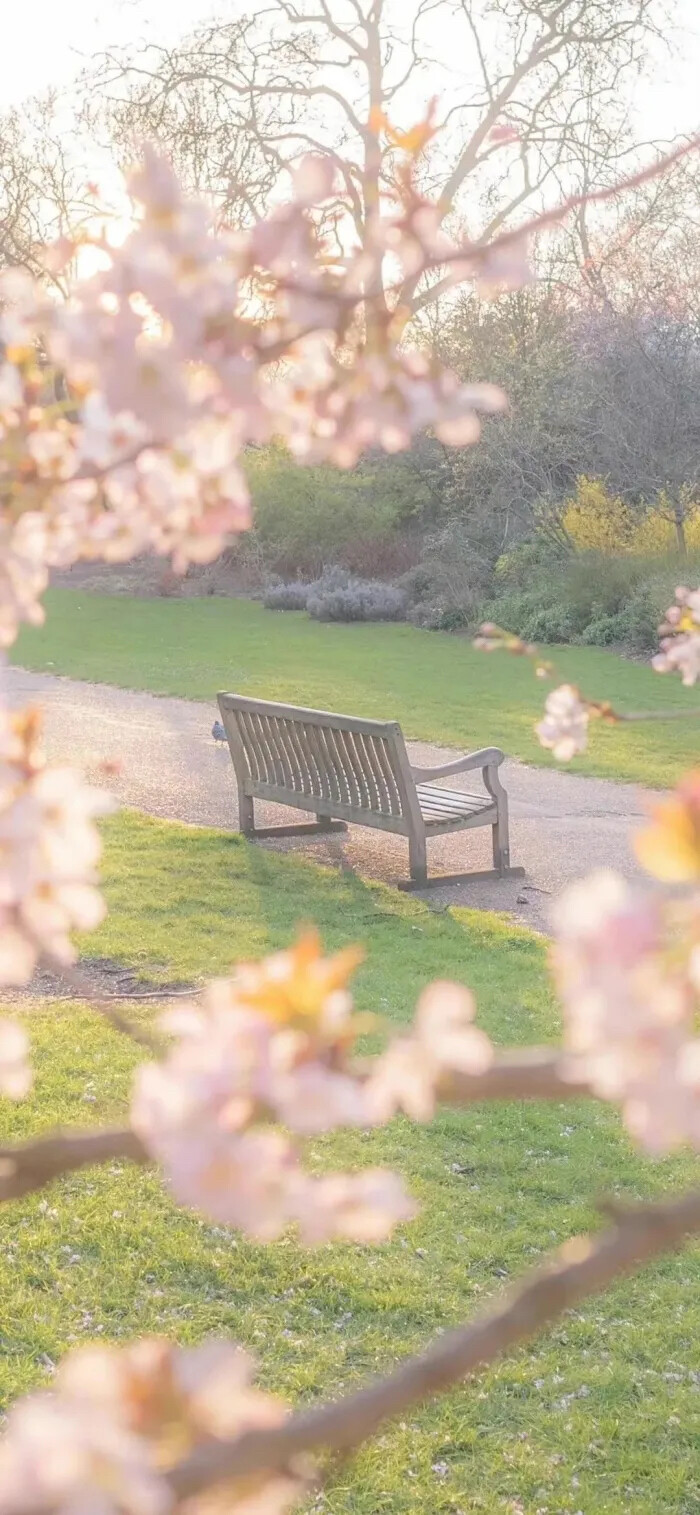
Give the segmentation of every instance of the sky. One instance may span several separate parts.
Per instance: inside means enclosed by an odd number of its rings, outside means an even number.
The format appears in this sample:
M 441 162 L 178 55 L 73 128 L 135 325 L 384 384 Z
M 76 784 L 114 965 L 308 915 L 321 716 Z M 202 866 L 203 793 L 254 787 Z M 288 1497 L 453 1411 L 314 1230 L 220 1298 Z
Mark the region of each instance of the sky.
M 212 14 L 239 14 L 240 0 L 25 0 L 12 11 L 12 26 L 3 30 L 3 44 L 0 50 L 0 110 L 54 85 L 65 88 L 95 54 L 110 46 L 146 40 L 172 43 Z M 645 76 L 638 80 L 629 103 L 630 122 L 637 140 L 670 139 L 680 133 L 700 130 L 700 0 L 668 0 L 677 28 L 672 57 L 662 45 Z M 441 29 L 444 34 L 444 56 L 450 58 L 449 22 L 439 25 L 436 16 L 430 40 L 435 58 L 441 56 Z M 82 155 L 89 169 L 89 148 L 83 143 Z M 423 112 L 424 101 L 421 97 L 416 114 Z
M 12 26 L 4 26 L 0 62 L 0 109 L 53 85 L 66 85 L 92 55 L 110 44 L 125 44 L 146 36 L 154 40 L 173 41 L 216 9 L 226 10 L 225 0 L 167 0 L 34 0 L 30 3 L 12 5 Z M 669 60 L 661 50 L 651 80 L 639 81 L 632 106 L 641 137 L 670 137 L 678 132 L 697 129 L 700 124 L 700 0 L 670 0 L 681 28 L 676 57 Z

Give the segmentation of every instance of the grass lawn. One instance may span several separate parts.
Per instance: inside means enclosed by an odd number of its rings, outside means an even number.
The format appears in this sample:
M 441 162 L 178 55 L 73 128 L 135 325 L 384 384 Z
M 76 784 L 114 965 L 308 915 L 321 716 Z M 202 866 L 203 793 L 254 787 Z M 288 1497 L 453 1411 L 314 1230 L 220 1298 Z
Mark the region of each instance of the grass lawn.
M 520 659 L 474 652 L 467 637 L 421 631 L 406 625 L 322 625 L 299 613 L 272 613 L 253 602 L 220 598 L 183 600 L 133 599 L 56 589 L 47 595 L 47 627 L 23 631 L 14 650 L 14 661 L 29 668 L 208 701 L 221 688 L 282 701 L 401 721 L 406 735 L 468 749 L 494 744 L 527 761 L 551 764 L 532 732 L 547 689 Z M 594 726 L 590 753 L 572 765 L 573 770 L 664 787 L 698 758 L 700 723 L 697 719 L 617 727 Z M 607 700 L 623 711 L 700 707 L 697 693 L 642 666 L 595 648 L 560 648 L 554 653 L 560 672 L 592 697 Z
M 443 1328 L 466 1318 L 552 1245 L 596 1221 L 591 1200 L 603 1191 L 634 1197 L 673 1191 L 697 1175 L 697 1161 L 683 1157 L 652 1165 L 631 1150 L 613 1111 L 574 1101 L 568 1105 L 488 1107 L 444 1113 L 430 1129 L 398 1121 L 384 1132 L 342 1134 L 316 1144 L 317 1163 L 388 1163 L 403 1172 L 422 1204 L 421 1216 L 390 1244 L 376 1249 L 347 1245 L 304 1251 L 290 1240 L 259 1247 L 174 1208 L 155 1175 L 120 1164 L 74 1176 L 0 1214 L 0 1250 L 5 1266 L 0 1339 L 0 1402 L 49 1379 L 51 1363 L 78 1341 L 161 1331 L 186 1343 L 218 1331 L 232 1334 L 264 1359 L 263 1380 L 298 1403 L 343 1390 L 386 1368 Z M 332 1479 L 322 1504 L 335 1515 L 414 1511 L 456 1515 L 472 1511 L 658 1515 L 699 1510 L 699 1249 L 658 1264 L 573 1313 L 538 1341 L 387 1431 Z M 458 910 L 434 913 L 421 901 L 300 860 L 254 850 L 240 840 L 123 814 L 107 824 L 106 874 L 111 914 L 84 950 L 118 959 L 150 976 L 197 978 L 288 942 L 300 917 L 317 921 L 329 947 L 360 938 L 369 952 L 357 979 L 357 1001 L 399 1022 L 407 1018 L 421 985 L 440 973 L 468 981 L 478 994 L 482 1023 L 499 1041 L 534 1041 L 557 1034 L 556 1012 L 547 987 L 541 941 L 495 916 Z M 47 1125 L 122 1119 L 135 1050 L 84 1008 L 51 1003 L 27 1012 L 38 1068 L 36 1092 L 24 1105 L 2 1104 L 3 1140 L 17 1139 Z M 148 670 L 154 688 L 174 678 L 176 651 L 164 658 L 165 624 L 196 623 L 203 660 L 203 626 L 243 625 L 240 607 L 142 606 L 141 647 L 148 645 L 146 622 L 154 628 Z M 136 666 L 126 655 L 128 605 L 115 599 L 106 606 L 123 627 L 109 671 L 128 680 Z M 450 660 L 462 646 L 432 637 L 414 644 Z M 269 622 L 274 637 L 307 635 L 287 620 Z M 86 651 L 79 671 L 96 673 L 98 659 Z M 234 640 L 230 662 L 253 655 Z M 179 687 L 195 692 L 191 661 Z M 413 634 L 399 631 L 395 645 L 413 644 Z

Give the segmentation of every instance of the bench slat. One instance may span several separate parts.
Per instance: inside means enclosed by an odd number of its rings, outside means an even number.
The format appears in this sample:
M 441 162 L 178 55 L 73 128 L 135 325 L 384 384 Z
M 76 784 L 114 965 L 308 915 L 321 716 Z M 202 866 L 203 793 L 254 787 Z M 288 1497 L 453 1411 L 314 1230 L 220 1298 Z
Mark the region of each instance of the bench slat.
M 471 814 L 475 814 L 494 809 L 494 801 L 488 796 L 478 796 L 458 791 L 439 790 L 430 786 L 417 785 L 417 793 L 422 812 L 426 818 L 448 818 Z

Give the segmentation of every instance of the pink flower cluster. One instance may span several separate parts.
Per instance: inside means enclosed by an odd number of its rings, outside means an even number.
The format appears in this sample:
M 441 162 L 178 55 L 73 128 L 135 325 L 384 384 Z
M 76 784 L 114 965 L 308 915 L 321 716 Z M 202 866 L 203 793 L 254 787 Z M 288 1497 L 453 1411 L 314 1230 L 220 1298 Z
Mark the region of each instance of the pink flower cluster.
M 95 869 L 102 846 L 93 818 L 111 808 L 108 798 L 84 784 L 74 770 L 46 767 L 40 745 L 38 713 L 30 710 L 11 716 L 0 707 L 0 984 L 17 985 L 27 983 L 42 950 L 65 963 L 75 960 L 70 934 L 77 929 L 91 929 L 101 921 L 105 907 L 95 883 Z
M 554 976 L 564 1004 L 566 1044 L 573 1057 L 577 1077 L 582 1073 L 600 1097 L 622 1103 L 625 1122 L 635 1137 L 652 1152 L 664 1151 L 686 1142 L 700 1148 L 700 1040 L 693 1036 L 700 978 L 693 970 L 693 954 L 678 949 L 684 935 L 678 929 L 677 908 L 658 895 L 635 890 L 613 871 L 603 870 L 565 890 L 554 911 L 555 941 L 551 953 Z M 692 942 L 698 926 L 696 902 L 680 923 L 691 930 L 686 938 Z
M 170 556 L 176 569 L 216 557 L 228 537 L 250 525 L 249 500 L 239 460 L 246 444 L 283 435 L 297 457 L 351 466 L 366 447 L 406 448 L 416 430 L 432 426 L 443 441 L 463 445 L 479 437 L 478 413 L 501 409 L 505 399 L 493 385 L 465 385 L 433 360 L 399 346 L 406 317 L 400 305 L 357 318 L 358 305 L 370 303 L 386 257 L 407 278 L 442 256 L 456 257 L 440 227 L 442 211 L 417 195 L 407 177 L 387 214 L 378 214 L 367 247 L 334 259 L 319 232 L 320 213 L 335 188 L 332 160 L 308 156 L 294 174 L 291 199 L 244 233 L 216 232 L 207 206 L 185 197 L 169 163 L 146 148 L 142 167 L 128 181 L 141 218 L 120 248 L 96 241 L 107 267 L 76 283 L 66 304 L 52 303 L 26 273 L 12 269 L 0 275 L 0 486 L 0 644 L 9 645 L 21 621 L 37 622 L 48 569 L 83 557 L 120 561 L 146 550 Z M 481 276 L 489 251 L 481 249 L 455 264 L 455 280 Z M 79 244 L 67 241 L 46 253 L 47 261 L 67 263 Z M 54 392 L 53 374 L 61 375 L 64 399 Z
M 682 586 L 675 590 L 675 604 L 668 609 L 660 629 L 660 653 L 653 658 L 652 665 L 658 673 L 677 672 L 681 674 L 682 683 L 687 686 L 693 686 L 700 677 L 700 587 L 692 591 Z
M 29 1041 L 26 1030 L 15 1022 L 0 1018 L 0 1093 L 14 1100 L 22 1099 L 30 1090 L 33 1080 L 31 1069 L 28 1062 Z
M 541 746 L 552 751 L 555 758 L 563 762 L 569 761 L 577 754 L 586 750 L 588 736 L 589 708 L 574 686 L 566 684 L 558 687 L 549 694 L 545 702 L 545 715 L 535 728 Z
M 72 1515 L 89 1510 L 104 1515 L 165 1515 L 176 1503 L 166 1476 L 176 1461 L 217 1439 L 273 1427 L 285 1419 L 285 1406 L 251 1386 L 253 1365 L 247 1355 L 230 1343 L 212 1340 L 192 1349 L 181 1349 L 164 1340 L 144 1339 L 124 1348 L 90 1346 L 67 1357 L 59 1368 L 51 1393 L 40 1392 L 18 1402 L 11 1412 L 0 1448 L 0 1515 Z M 247 1515 L 281 1515 L 302 1493 L 303 1479 L 292 1465 L 286 1471 L 227 1482 L 188 1502 L 187 1509 Z
M 398 1039 L 368 1070 L 351 1062 L 350 1051 L 362 1021 L 352 1015 L 352 1000 L 343 983 L 357 958 L 347 953 L 322 959 L 315 937 L 306 936 L 294 948 L 256 965 L 242 965 L 232 979 L 215 981 L 204 992 L 201 1003 L 170 1013 L 163 1023 L 177 1038 L 163 1062 L 143 1065 L 137 1074 L 132 1109 L 133 1128 L 163 1167 L 177 1199 L 261 1239 L 273 1238 L 292 1223 L 308 1244 L 343 1236 L 366 1242 L 384 1239 L 398 1221 L 412 1217 L 414 1207 L 397 1176 L 382 1170 L 316 1176 L 304 1171 L 292 1134 L 302 1137 L 343 1126 L 367 1127 L 390 1118 L 398 1108 L 421 1120 L 431 1116 L 438 1078 L 449 1066 L 483 1068 L 492 1053 L 487 1038 L 470 1024 L 474 1004 L 466 991 L 452 985 L 434 985 L 419 1004 L 414 1036 Z
M 463 986 L 446 981 L 434 981 L 422 994 L 418 1002 L 415 1020 L 408 1034 L 392 1040 L 386 1050 L 377 1060 L 367 1084 L 367 1100 L 375 1119 L 384 1122 L 400 1111 L 416 1121 L 429 1121 L 434 1114 L 437 1090 L 442 1078 L 452 1070 L 478 1075 L 489 1067 L 493 1059 L 493 1046 L 487 1035 L 472 1024 L 476 1009 L 473 994 Z

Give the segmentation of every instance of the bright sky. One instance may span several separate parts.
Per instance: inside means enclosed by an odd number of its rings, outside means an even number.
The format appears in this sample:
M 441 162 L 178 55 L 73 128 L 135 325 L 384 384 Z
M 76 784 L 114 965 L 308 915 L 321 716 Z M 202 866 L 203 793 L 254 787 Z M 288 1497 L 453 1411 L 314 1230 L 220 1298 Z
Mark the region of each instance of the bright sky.
M 154 40 L 172 41 L 215 10 L 225 13 L 239 7 L 227 0 L 181 0 L 36 0 L 12 6 L 12 23 L 4 26 L 0 56 L 0 108 L 52 85 L 66 85 L 91 55 L 112 43 L 123 44 L 147 36 Z M 670 59 L 660 52 L 653 78 L 638 82 L 633 105 L 641 137 L 671 136 L 680 131 L 699 128 L 700 122 L 700 0 L 670 0 L 679 28 L 676 56 Z M 436 52 L 440 51 L 435 31 L 431 39 Z

